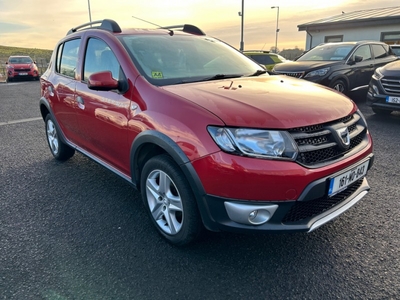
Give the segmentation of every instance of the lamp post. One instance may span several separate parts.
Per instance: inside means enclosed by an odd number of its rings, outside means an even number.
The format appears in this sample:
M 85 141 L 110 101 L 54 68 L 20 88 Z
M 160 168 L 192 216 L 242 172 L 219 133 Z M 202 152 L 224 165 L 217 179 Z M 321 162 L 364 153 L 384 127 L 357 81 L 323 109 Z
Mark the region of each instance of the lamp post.
M 90 4 L 90 0 L 88 0 L 88 6 L 89 18 L 90 22 L 92 22 L 91 13 Z
M 242 0 L 242 7 L 240 12 L 238 12 L 238 14 L 241 18 L 241 36 L 240 47 L 240 51 L 243 52 L 244 48 L 243 34 L 244 24 L 244 0 Z
M 277 12 L 276 27 L 276 32 L 275 47 L 275 53 L 279 52 L 277 50 L 277 49 L 278 32 L 279 32 L 278 24 L 279 20 L 279 6 L 272 6 L 271 9 L 273 9 L 277 8 Z

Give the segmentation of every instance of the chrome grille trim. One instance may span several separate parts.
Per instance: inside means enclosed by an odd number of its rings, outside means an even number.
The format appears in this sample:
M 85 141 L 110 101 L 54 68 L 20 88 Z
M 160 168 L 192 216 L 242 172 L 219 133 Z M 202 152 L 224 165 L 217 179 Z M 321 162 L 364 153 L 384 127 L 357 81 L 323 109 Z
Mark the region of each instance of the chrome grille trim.
M 398 77 L 384 77 L 381 79 L 381 83 L 385 93 L 392 94 L 400 94 L 400 78 Z
M 360 145 L 366 142 L 367 137 L 366 136 L 367 131 L 366 124 L 357 112 L 353 114 L 332 122 L 297 128 L 290 129 L 289 132 L 296 143 L 299 151 L 296 161 L 301 164 L 310 168 L 314 168 L 329 164 L 339 160 L 359 150 Z M 334 128 L 347 127 L 350 139 L 350 145 L 348 149 L 344 149 L 338 145 L 333 134 L 336 134 Z
M 276 74 L 290 76 L 290 77 L 301 78 L 304 76 L 304 72 L 275 72 Z

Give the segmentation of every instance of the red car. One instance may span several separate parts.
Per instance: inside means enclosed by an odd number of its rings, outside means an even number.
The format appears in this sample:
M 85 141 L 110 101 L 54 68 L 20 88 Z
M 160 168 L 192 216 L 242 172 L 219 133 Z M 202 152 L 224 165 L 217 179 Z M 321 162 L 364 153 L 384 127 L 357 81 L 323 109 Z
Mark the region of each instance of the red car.
M 158 232 L 172 244 L 183 245 L 196 239 L 204 228 L 214 231 L 259 232 L 312 231 L 341 214 L 365 196 L 370 188 L 365 176 L 373 163 L 373 143 L 363 115 L 349 98 L 326 87 L 302 80 L 285 76 L 270 76 L 256 63 L 232 47 L 215 38 L 209 37 L 195 26 L 186 25 L 181 28 L 169 27 L 154 29 L 122 29 L 115 21 L 107 19 L 75 27 L 56 45 L 49 67 L 41 78 L 40 110 L 45 124 L 47 139 L 52 155 L 59 160 L 68 160 L 77 150 L 128 181 L 140 191 L 147 211 Z
M 6 64 L 6 70 L 7 68 L 6 75 L 8 82 L 12 81 L 16 79 L 30 79 L 39 80 L 40 76 L 38 68 L 35 61 L 34 61 L 28 56 L 10 56 Z

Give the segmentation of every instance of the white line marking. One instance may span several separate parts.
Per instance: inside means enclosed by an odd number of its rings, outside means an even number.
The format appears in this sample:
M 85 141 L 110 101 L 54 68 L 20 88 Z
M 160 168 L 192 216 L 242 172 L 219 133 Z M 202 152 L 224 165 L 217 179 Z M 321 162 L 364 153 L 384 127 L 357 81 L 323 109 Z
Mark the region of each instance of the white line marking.
M 0 126 L 8 125 L 13 124 L 23 123 L 36 121 L 39 120 L 44 120 L 40 117 L 36 117 L 38 118 L 30 118 L 18 120 L 14 120 L 6 122 L 0 122 Z

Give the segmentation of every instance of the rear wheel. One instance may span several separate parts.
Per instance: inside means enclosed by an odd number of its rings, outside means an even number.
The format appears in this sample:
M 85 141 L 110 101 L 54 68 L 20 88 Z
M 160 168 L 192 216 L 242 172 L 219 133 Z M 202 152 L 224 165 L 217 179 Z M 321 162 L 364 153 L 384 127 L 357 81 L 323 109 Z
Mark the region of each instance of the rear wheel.
M 47 141 L 52 154 L 57 160 L 64 161 L 68 159 L 74 155 L 75 151 L 75 150 L 60 140 L 60 137 L 56 126 L 52 116 L 49 113 L 46 117 L 45 121 L 46 133 Z
M 345 82 L 342 80 L 340 79 L 335 81 L 329 86 L 332 88 L 335 90 L 336 90 L 344 94 L 348 93 L 347 92 L 347 86 Z
M 375 114 L 382 115 L 387 115 L 391 114 L 392 110 L 379 109 L 379 108 L 372 107 L 372 109 Z
M 142 171 L 141 184 L 141 194 L 148 213 L 158 232 L 168 241 L 173 244 L 182 246 L 195 240 L 200 234 L 202 230 L 202 223 L 195 198 L 188 182 L 179 167 L 170 156 L 164 154 L 152 158 L 145 164 Z

